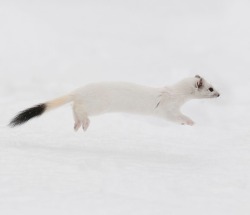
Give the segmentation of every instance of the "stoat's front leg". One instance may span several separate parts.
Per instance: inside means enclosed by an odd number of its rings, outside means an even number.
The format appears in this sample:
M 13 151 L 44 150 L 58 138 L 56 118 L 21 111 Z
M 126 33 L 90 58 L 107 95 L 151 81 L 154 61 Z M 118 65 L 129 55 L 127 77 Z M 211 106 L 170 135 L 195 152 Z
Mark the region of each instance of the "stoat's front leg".
M 166 117 L 172 121 L 174 121 L 183 125 L 190 125 L 190 126 L 194 125 L 194 122 L 188 117 L 184 115 L 180 112 L 179 111 L 168 115 L 168 117 Z
M 182 125 L 190 125 L 190 126 L 194 125 L 194 122 L 188 117 L 182 114 L 180 116 L 180 120 Z

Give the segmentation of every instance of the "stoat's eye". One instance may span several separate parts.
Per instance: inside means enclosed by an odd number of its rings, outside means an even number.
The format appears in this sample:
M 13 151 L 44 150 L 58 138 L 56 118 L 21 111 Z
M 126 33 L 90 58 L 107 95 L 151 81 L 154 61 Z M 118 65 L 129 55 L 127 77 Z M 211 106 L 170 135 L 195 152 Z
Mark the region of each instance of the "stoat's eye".
M 209 89 L 210 92 L 213 92 L 214 90 L 211 86 Z

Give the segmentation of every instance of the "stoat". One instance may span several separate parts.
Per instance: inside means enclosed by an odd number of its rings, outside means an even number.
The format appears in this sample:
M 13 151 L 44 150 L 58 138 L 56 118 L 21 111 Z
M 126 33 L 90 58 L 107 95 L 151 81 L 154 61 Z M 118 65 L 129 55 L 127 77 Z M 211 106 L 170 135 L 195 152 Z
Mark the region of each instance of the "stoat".
M 140 114 L 151 115 L 161 117 L 168 120 L 174 121 L 180 124 L 192 125 L 195 123 L 189 118 L 181 113 L 180 108 L 184 103 L 192 99 L 211 98 L 219 97 L 220 95 L 214 88 L 214 87 L 197 74 L 195 77 L 187 78 L 179 82 L 172 86 L 159 88 L 156 88 L 129 83 L 119 82 L 106 82 L 89 84 L 78 89 L 69 94 L 24 110 L 14 117 L 11 121 L 9 125 L 13 127 L 20 125 L 35 117 L 39 116 L 48 111 L 71 102 L 73 103 L 73 113 L 75 122 L 74 127 L 76 132 L 81 126 L 85 132 L 88 128 L 90 123 L 89 116 L 92 116 L 107 113 L 116 112 L 120 112 Z

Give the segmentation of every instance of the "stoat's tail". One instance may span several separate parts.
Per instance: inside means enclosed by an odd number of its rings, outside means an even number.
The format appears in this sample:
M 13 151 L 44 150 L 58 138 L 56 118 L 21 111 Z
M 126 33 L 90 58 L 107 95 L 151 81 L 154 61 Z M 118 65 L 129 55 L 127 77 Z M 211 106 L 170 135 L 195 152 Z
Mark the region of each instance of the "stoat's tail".
M 35 117 L 37 117 L 41 115 L 47 111 L 58 107 L 70 102 L 73 100 L 73 96 L 71 95 L 66 95 L 47 102 L 46 103 L 42 103 L 22 111 L 13 118 L 9 124 L 9 126 L 13 127 L 24 124 L 25 123 L 31 119 Z

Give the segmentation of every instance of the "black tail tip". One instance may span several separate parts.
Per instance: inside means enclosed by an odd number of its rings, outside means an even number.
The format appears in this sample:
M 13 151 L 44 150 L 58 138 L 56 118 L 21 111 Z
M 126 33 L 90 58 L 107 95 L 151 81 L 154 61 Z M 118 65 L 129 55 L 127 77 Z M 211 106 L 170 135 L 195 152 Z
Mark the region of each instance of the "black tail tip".
M 31 119 L 35 117 L 37 117 L 41 115 L 45 112 L 46 108 L 46 104 L 40 104 L 35 106 L 22 111 L 13 118 L 9 124 L 10 127 L 15 127 L 21 125 L 25 123 Z

